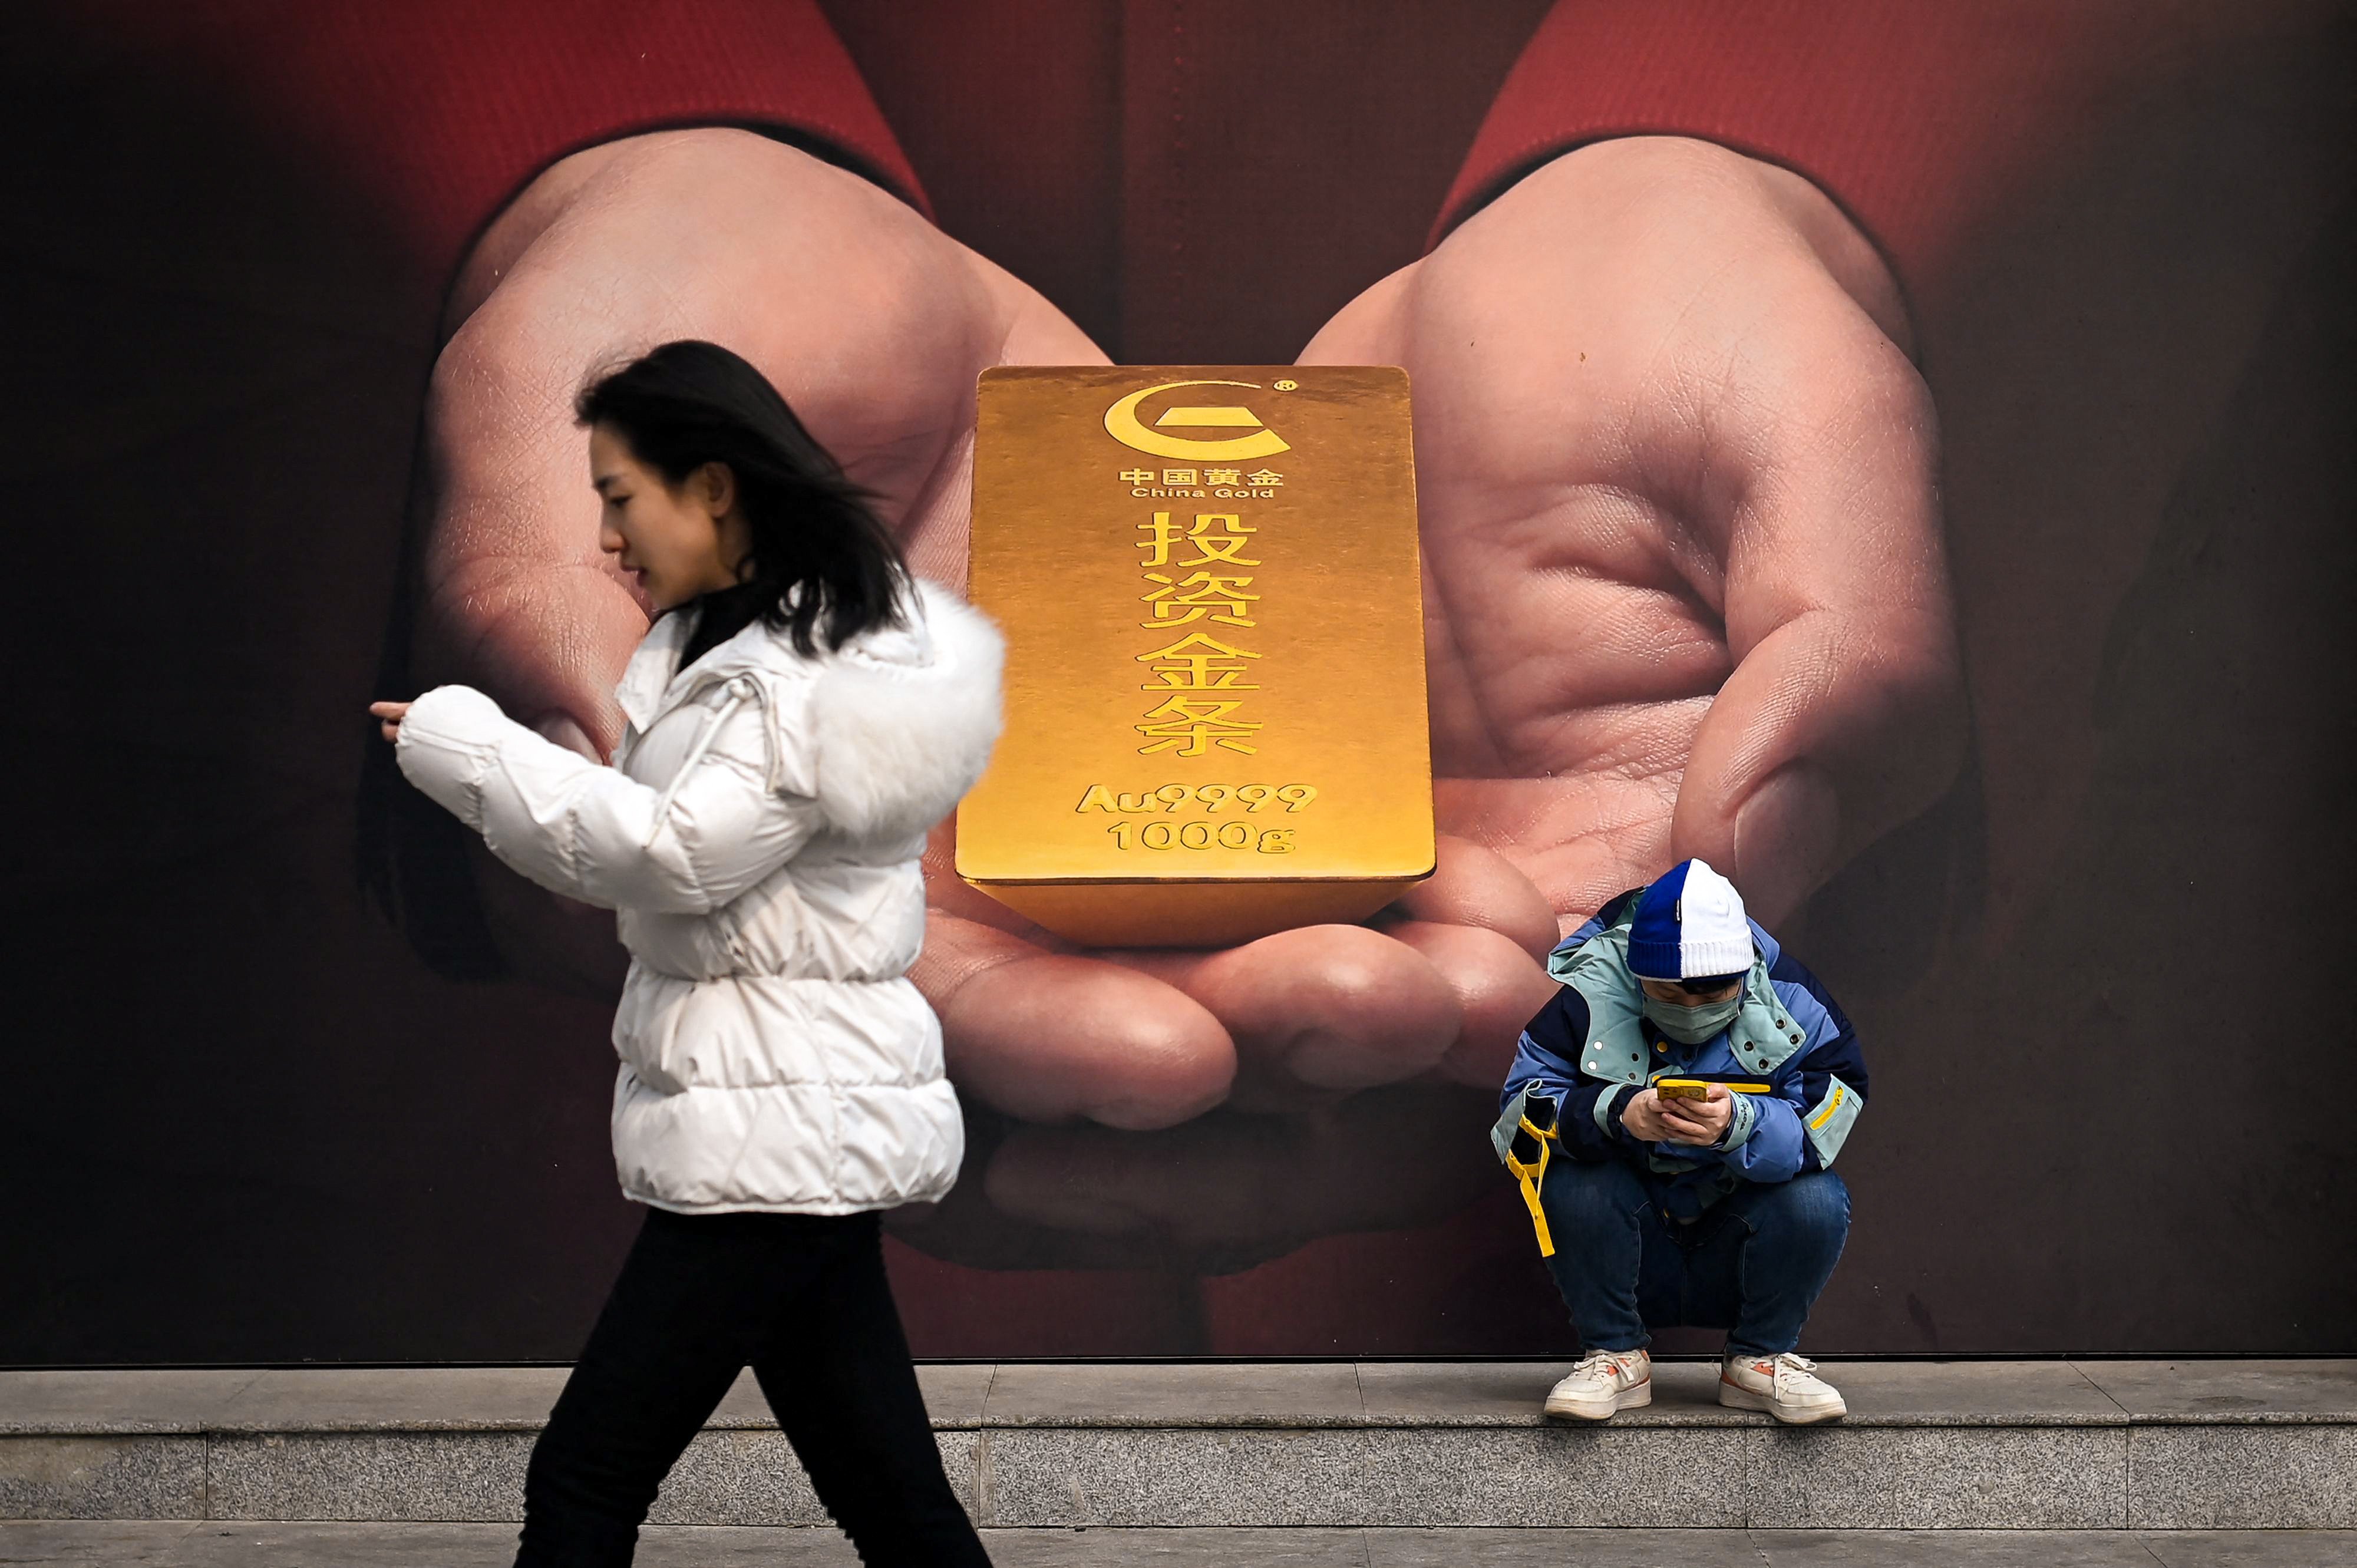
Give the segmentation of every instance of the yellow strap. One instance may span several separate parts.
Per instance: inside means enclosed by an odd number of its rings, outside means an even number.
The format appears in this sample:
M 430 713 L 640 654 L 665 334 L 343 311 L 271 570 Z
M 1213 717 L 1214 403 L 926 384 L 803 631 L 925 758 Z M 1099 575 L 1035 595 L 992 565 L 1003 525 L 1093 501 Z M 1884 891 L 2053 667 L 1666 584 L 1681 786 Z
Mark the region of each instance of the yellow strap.
M 1531 1133 L 1538 1144 L 1538 1158 L 1534 1164 L 1525 1164 L 1508 1152 L 1504 1163 L 1507 1168 L 1518 1180 L 1522 1194 L 1532 1216 L 1542 1257 L 1552 1257 L 1555 1250 L 1541 1202 L 1539 1189 L 1550 1159 L 1550 1145 L 1555 1136 L 1554 1128 L 1540 1130 L 1524 1118 L 1520 1122 L 1521 1129 Z
M 1823 1112 L 1808 1123 L 1812 1130 L 1820 1127 L 1832 1117 L 1846 1097 L 1846 1086 L 1836 1085 L 1835 1091 L 1828 1101 Z

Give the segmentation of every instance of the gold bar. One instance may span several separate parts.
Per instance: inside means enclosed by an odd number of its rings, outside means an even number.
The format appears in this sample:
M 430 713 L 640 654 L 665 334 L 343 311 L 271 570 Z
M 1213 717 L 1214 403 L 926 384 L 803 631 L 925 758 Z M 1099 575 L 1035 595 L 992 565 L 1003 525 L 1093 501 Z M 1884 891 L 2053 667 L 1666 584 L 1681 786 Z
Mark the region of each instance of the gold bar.
M 968 594 L 1006 633 L 1006 728 L 988 771 L 957 812 L 957 869 L 963 879 L 1050 930 L 1092 946 L 1222 946 L 1301 925 L 1362 919 L 1433 871 L 1434 847 L 1416 519 L 1407 377 L 1396 367 L 1004 367 L 980 377 Z

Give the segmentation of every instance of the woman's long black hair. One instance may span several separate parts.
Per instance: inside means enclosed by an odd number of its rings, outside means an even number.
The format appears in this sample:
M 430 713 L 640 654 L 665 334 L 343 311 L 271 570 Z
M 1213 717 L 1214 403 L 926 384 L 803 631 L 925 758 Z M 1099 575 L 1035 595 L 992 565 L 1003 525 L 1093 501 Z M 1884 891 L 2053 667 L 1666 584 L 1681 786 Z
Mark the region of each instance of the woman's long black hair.
M 671 341 L 587 382 L 574 407 L 580 424 L 604 426 L 621 436 L 635 457 L 677 486 L 707 462 L 726 464 L 735 478 L 738 505 L 749 525 L 751 543 L 741 589 L 758 618 L 789 633 L 801 654 L 813 655 L 820 619 L 830 650 L 875 627 L 902 624 L 911 579 L 897 542 L 874 513 L 869 494 L 848 479 L 832 455 L 812 436 L 778 391 L 744 358 L 710 341 Z

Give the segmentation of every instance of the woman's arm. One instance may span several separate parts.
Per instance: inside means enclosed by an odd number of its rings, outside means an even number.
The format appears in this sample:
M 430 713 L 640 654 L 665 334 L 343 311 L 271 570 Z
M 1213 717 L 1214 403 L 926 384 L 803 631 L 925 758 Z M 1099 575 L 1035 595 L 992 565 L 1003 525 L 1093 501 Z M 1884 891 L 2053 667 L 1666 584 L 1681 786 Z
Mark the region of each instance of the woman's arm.
M 602 908 L 703 914 L 728 904 L 795 853 L 823 823 L 816 802 L 791 786 L 809 782 L 791 765 L 774 770 L 787 776 L 788 789 L 771 789 L 764 714 L 749 701 L 726 714 L 676 785 L 660 790 L 560 746 L 507 718 L 490 698 L 468 686 L 436 687 L 412 703 L 398 724 L 398 758 L 407 779 L 478 832 L 500 861 L 544 887 Z

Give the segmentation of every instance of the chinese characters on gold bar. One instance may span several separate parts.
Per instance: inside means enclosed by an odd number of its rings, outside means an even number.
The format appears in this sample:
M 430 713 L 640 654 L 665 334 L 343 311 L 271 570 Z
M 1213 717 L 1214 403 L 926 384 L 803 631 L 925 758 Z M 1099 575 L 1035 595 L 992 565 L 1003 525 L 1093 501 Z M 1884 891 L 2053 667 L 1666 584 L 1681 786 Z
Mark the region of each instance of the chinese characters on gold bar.
M 1261 655 L 1198 630 L 1138 657 L 1160 681 L 1145 688 L 1161 699 L 1136 727 L 1149 741 L 1138 750 L 1146 754 L 1169 750 L 1185 757 L 1202 757 L 1214 746 L 1250 755 L 1256 750 L 1246 740 L 1262 724 L 1235 717 L 1244 701 L 1227 694 L 1262 689 L 1239 679 Z M 1224 628 L 1250 628 L 1258 624 L 1248 612 L 1261 596 L 1247 591 L 1254 575 L 1197 570 L 1180 579 L 1152 567 L 1258 566 L 1261 561 L 1238 553 L 1254 532 L 1235 513 L 1197 513 L 1184 544 L 1202 553 L 1174 562 L 1172 545 L 1179 532 L 1169 511 L 1157 510 L 1141 528 L 1148 532 L 1145 579 L 1159 585 L 1143 596 L 1156 618 L 1141 624 L 1157 633 L 1201 620 Z
M 1405 374 L 1390 368 L 1176 369 L 1096 368 L 985 371 L 980 387 L 969 592 L 1007 633 L 1006 728 L 990 770 L 959 811 L 958 868 L 963 877 L 1049 929 L 1093 945 L 1213 945 L 1298 925 L 1365 918 L 1432 869 L 1432 833 L 1413 472 Z

